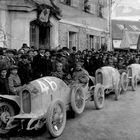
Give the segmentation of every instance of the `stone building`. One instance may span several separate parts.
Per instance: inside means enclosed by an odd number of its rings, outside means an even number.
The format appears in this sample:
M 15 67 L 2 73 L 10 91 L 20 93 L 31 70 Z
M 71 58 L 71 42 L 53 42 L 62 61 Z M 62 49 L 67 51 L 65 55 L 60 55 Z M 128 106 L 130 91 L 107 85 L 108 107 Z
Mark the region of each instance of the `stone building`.
M 44 46 L 45 48 L 49 48 L 54 49 L 58 47 L 67 47 L 71 49 L 74 45 L 78 49 L 82 50 L 85 49 L 89 49 L 93 48 L 97 50 L 100 49 L 101 44 L 107 43 L 108 39 L 109 30 L 108 23 L 109 4 L 108 3 L 110 0 L 103 1 L 105 0 L 0 0 L 0 47 L 16 48 L 17 49 L 21 48 L 22 44 L 25 43 L 29 46 L 34 46 L 37 48 Z M 107 49 L 110 50 L 110 48 Z

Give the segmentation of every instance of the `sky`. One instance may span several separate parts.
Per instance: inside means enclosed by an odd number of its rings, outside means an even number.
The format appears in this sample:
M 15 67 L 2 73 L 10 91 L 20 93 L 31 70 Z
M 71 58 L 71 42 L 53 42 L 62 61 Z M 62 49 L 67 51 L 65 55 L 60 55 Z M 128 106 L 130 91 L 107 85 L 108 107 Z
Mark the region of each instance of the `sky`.
M 117 0 L 119 1 L 115 0 L 117 1 L 115 6 L 112 12 L 112 19 L 119 19 L 134 20 L 139 20 L 140 18 L 140 0 Z

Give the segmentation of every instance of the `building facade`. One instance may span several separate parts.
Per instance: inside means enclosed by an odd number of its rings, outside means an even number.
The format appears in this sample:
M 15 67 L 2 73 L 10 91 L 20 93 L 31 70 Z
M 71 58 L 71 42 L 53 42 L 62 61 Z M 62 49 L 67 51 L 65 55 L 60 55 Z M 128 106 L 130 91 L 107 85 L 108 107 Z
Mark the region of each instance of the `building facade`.
M 42 46 L 46 48 L 54 49 L 63 47 L 67 47 L 71 49 L 74 45 L 78 50 L 90 49 L 94 48 L 96 50 L 100 49 L 101 45 L 108 42 L 109 26 L 109 21 L 108 17 L 109 13 L 109 0 L 106 1 L 102 0 L 19 0 L 0 0 L 0 47 L 6 47 L 14 49 L 20 49 L 23 43 L 25 43 L 29 46 L 35 46 L 36 49 Z M 112 48 L 108 48 L 109 51 Z

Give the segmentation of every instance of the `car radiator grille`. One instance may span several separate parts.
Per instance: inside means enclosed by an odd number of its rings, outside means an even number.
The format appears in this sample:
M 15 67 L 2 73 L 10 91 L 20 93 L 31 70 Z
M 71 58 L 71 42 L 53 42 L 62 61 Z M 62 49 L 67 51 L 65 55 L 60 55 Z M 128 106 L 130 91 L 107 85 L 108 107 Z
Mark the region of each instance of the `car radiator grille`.
M 103 84 L 103 76 L 101 72 L 100 71 L 97 75 L 96 79 L 96 83 L 98 83 Z
M 22 93 L 22 108 L 24 113 L 30 113 L 31 111 L 31 96 L 29 91 L 28 90 L 24 90 Z
M 131 77 L 132 77 L 132 68 L 128 68 L 128 76 Z

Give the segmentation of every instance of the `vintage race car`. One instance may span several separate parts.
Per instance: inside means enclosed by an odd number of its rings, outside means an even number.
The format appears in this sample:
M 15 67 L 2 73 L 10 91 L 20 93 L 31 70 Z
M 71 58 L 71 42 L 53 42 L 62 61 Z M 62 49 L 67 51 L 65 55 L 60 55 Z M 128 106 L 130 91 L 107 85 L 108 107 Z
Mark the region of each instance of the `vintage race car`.
M 58 78 L 54 77 L 44 77 L 39 79 L 38 79 L 31 82 L 21 90 L 20 95 L 21 96 L 0 95 L 0 133 L 2 134 L 6 134 L 10 130 L 15 127 L 20 125 L 22 130 L 23 127 L 27 130 L 31 130 L 35 129 L 36 130 L 41 128 L 45 125 L 47 126 L 50 133 L 53 137 L 57 137 L 61 135 L 65 127 L 66 121 L 66 111 L 72 109 L 75 113 L 80 114 L 82 113 L 85 107 L 85 103 L 88 101 L 94 101 L 96 109 L 100 109 L 103 107 L 104 103 L 104 92 L 103 88 L 101 84 L 98 84 L 94 86 L 93 82 L 93 77 L 90 77 L 89 83 L 85 85 L 79 84 L 78 83 L 67 85 L 65 82 Z
M 128 76 L 129 84 L 130 85 L 132 86 L 132 90 L 134 90 L 134 92 L 137 88 L 137 82 L 140 81 L 140 64 L 132 64 L 127 67 L 127 72 Z
M 113 91 L 115 92 L 115 99 L 118 100 L 119 98 L 120 92 L 122 91 L 126 91 L 127 89 L 127 75 L 124 71 L 121 75 L 119 71 L 119 70 L 116 69 L 112 67 L 108 66 L 105 66 L 101 68 L 96 71 L 95 76 L 95 83 L 98 84 L 99 84 L 100 82 L 101 86 L 102 84 L 105 92 L 105 94 L 107 94 Z

